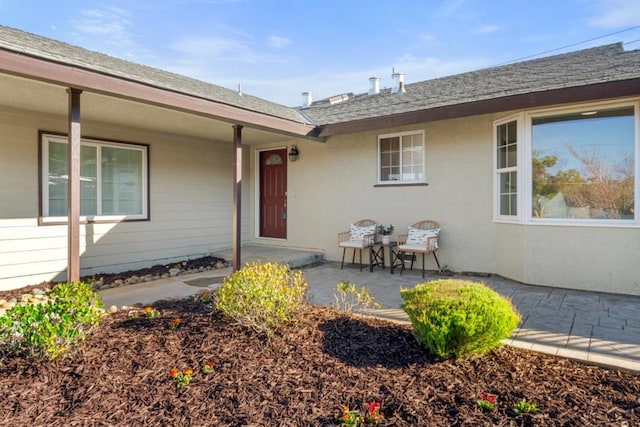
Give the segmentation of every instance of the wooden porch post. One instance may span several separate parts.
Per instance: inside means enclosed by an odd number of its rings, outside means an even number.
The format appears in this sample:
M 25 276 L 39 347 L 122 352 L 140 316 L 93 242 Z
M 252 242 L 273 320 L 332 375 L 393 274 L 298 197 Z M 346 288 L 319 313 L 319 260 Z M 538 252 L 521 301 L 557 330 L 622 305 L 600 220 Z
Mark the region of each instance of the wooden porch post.
M 233 125 L 234 135 L 234 190 L 233 201 L 234 205 L 233 224 L 233 241 L 232 245 L 233 259 L 233 267 L 232 269 L 234 272 L 240 269 L 241 259 L 241 253 L 240 249 L 241 245 L 241 195 L 242 173 L 242 144 L 241 131 L 243 126 L 239 125 Z
M 67 91 L 69 95 L 68 130 L 68 238 L 68 257 L 67 280 L 71 282 L 79 281 L 80 277 L 80 167 L 81 150 L 80 137 L 81 133 L 80 118 L 80 96 L 83 91 L 69 87 Z

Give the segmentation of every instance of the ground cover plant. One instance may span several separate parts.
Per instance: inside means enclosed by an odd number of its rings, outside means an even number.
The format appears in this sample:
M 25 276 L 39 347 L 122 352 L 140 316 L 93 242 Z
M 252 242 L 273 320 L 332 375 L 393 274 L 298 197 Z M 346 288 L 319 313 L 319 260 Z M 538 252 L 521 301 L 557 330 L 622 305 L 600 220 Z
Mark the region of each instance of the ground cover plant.
M 7 310 L 0 318 L 0 355 L 13 356 L 20 356 L 35 360 L 54 359 L 64 354 L 80 341 L 86 338 L 87 334 L 97 325 L 104 312 L 99 295 L 86 283 L 79 282 L 75 283 L 62 283 L 45 293 L 47 300 L 30 297 L 31 302 L 26 301 Z
M 276 329 L 268 339 L 215 310 L 209 297 L 201 297 L 153 304 L 154 316 L 145 315 L 145 307 L 104 317 L 97 328 L 77 348 L 52 361 L 32 361 L 18 356 L 0 358 L 0 426 L 90 425 L 95 426 L 163 425 L 182 426 L 341 426 L 346 409 L 359 412 L 363 420 L 374 409 L 376 425 L 393 426 L 619 426 L 640 424 L 640 376 L 636 373 L 591 366 L 574 361 L 503 346 L 480 357 L 461 359 L 440 359 L 428 354 L 414 338 L 410 326 L 356 316 L 330 308 L 305 305 L 293 320 Z M 166 326 L 174 319 L 181 318 L 181 326 L 171 331 Z M 481 408 L 479 399 L 494 401 L 494 408 Z M 520 402 L 524 401 L 536 406 L 537 411 Z M 530 410 L 518 412 L 514 408 Z

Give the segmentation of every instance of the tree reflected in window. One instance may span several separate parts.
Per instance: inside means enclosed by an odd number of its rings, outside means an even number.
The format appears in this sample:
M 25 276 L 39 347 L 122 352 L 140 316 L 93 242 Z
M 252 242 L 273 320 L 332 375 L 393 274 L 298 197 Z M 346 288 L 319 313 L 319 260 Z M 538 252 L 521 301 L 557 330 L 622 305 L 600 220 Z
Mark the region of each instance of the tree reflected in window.
M 634 220 L 635 147 L 634 124 L 634 107 L 612 109 L 534 118 L 532 124 L 532 216 L 536 218 L 557 218 Z

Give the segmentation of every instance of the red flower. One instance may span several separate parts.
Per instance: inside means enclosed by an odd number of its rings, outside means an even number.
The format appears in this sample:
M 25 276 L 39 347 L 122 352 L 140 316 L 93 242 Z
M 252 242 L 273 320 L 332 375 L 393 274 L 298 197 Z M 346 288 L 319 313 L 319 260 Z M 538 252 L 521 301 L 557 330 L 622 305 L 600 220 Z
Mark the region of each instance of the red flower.
M 207 366 L 212 367 L 214 366 L 214 362 L 212 361 L 208 361 L 207 364 Z
M 177 376 L 178 372 L 179 372 L 177 368 L 172 368 L 170 371 L 170 376 L 173 378 Z

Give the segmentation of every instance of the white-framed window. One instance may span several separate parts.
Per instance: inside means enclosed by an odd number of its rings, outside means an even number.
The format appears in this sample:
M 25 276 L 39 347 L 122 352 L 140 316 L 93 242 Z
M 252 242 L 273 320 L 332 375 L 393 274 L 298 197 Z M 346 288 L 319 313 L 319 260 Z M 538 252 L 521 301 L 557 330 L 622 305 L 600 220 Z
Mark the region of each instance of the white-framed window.
M 425 161 L 424 138 L 424 131 L 412 131 L 399 133 L 378 135 L 378 184 L 425 183 Z
M 569 108 L 557 108 L 524 112 L 519 118 L 505 119 L 494 123 L 496 139 L 495 163 L 496 181 L 494 194 L 495 220 L 514 220 L 531 224 L 609 226 L 639 226 L 640 220 L 636 213 L 639 206 L 635 195 L 640 187 L 638 176 L 640 153 L 640 123 L 638 102 L 586 104 Z M 512 148 L 511 129 L 514 125 L 516 129 L 516 148 Z M 512 162 L 512 151 L 516 158 Z
M 494 185 L 496 194 L 494 211 L 496 219 L 507 220 L 511 221 L 520 219 L 520 197 L 519 182 L 521 171 L 519 170 L 520 146 L 520 142 L 521 138 L 519 133 L 521 126 L 517 117 L 513 117 L 508 119 L 497 122 L 495 126 L 494 139 L 494 147 L 495 181 Z
M 148 185 L 147 146 L 86 139 L 82 139 L 80 157 L 80 213 L 82 221 L 115 221 L 148 219 Z M 43 133 L 41 137 L 41 201 L 43 222 L 63 222 L 67 220 L 68 188 L 68 137 Z

